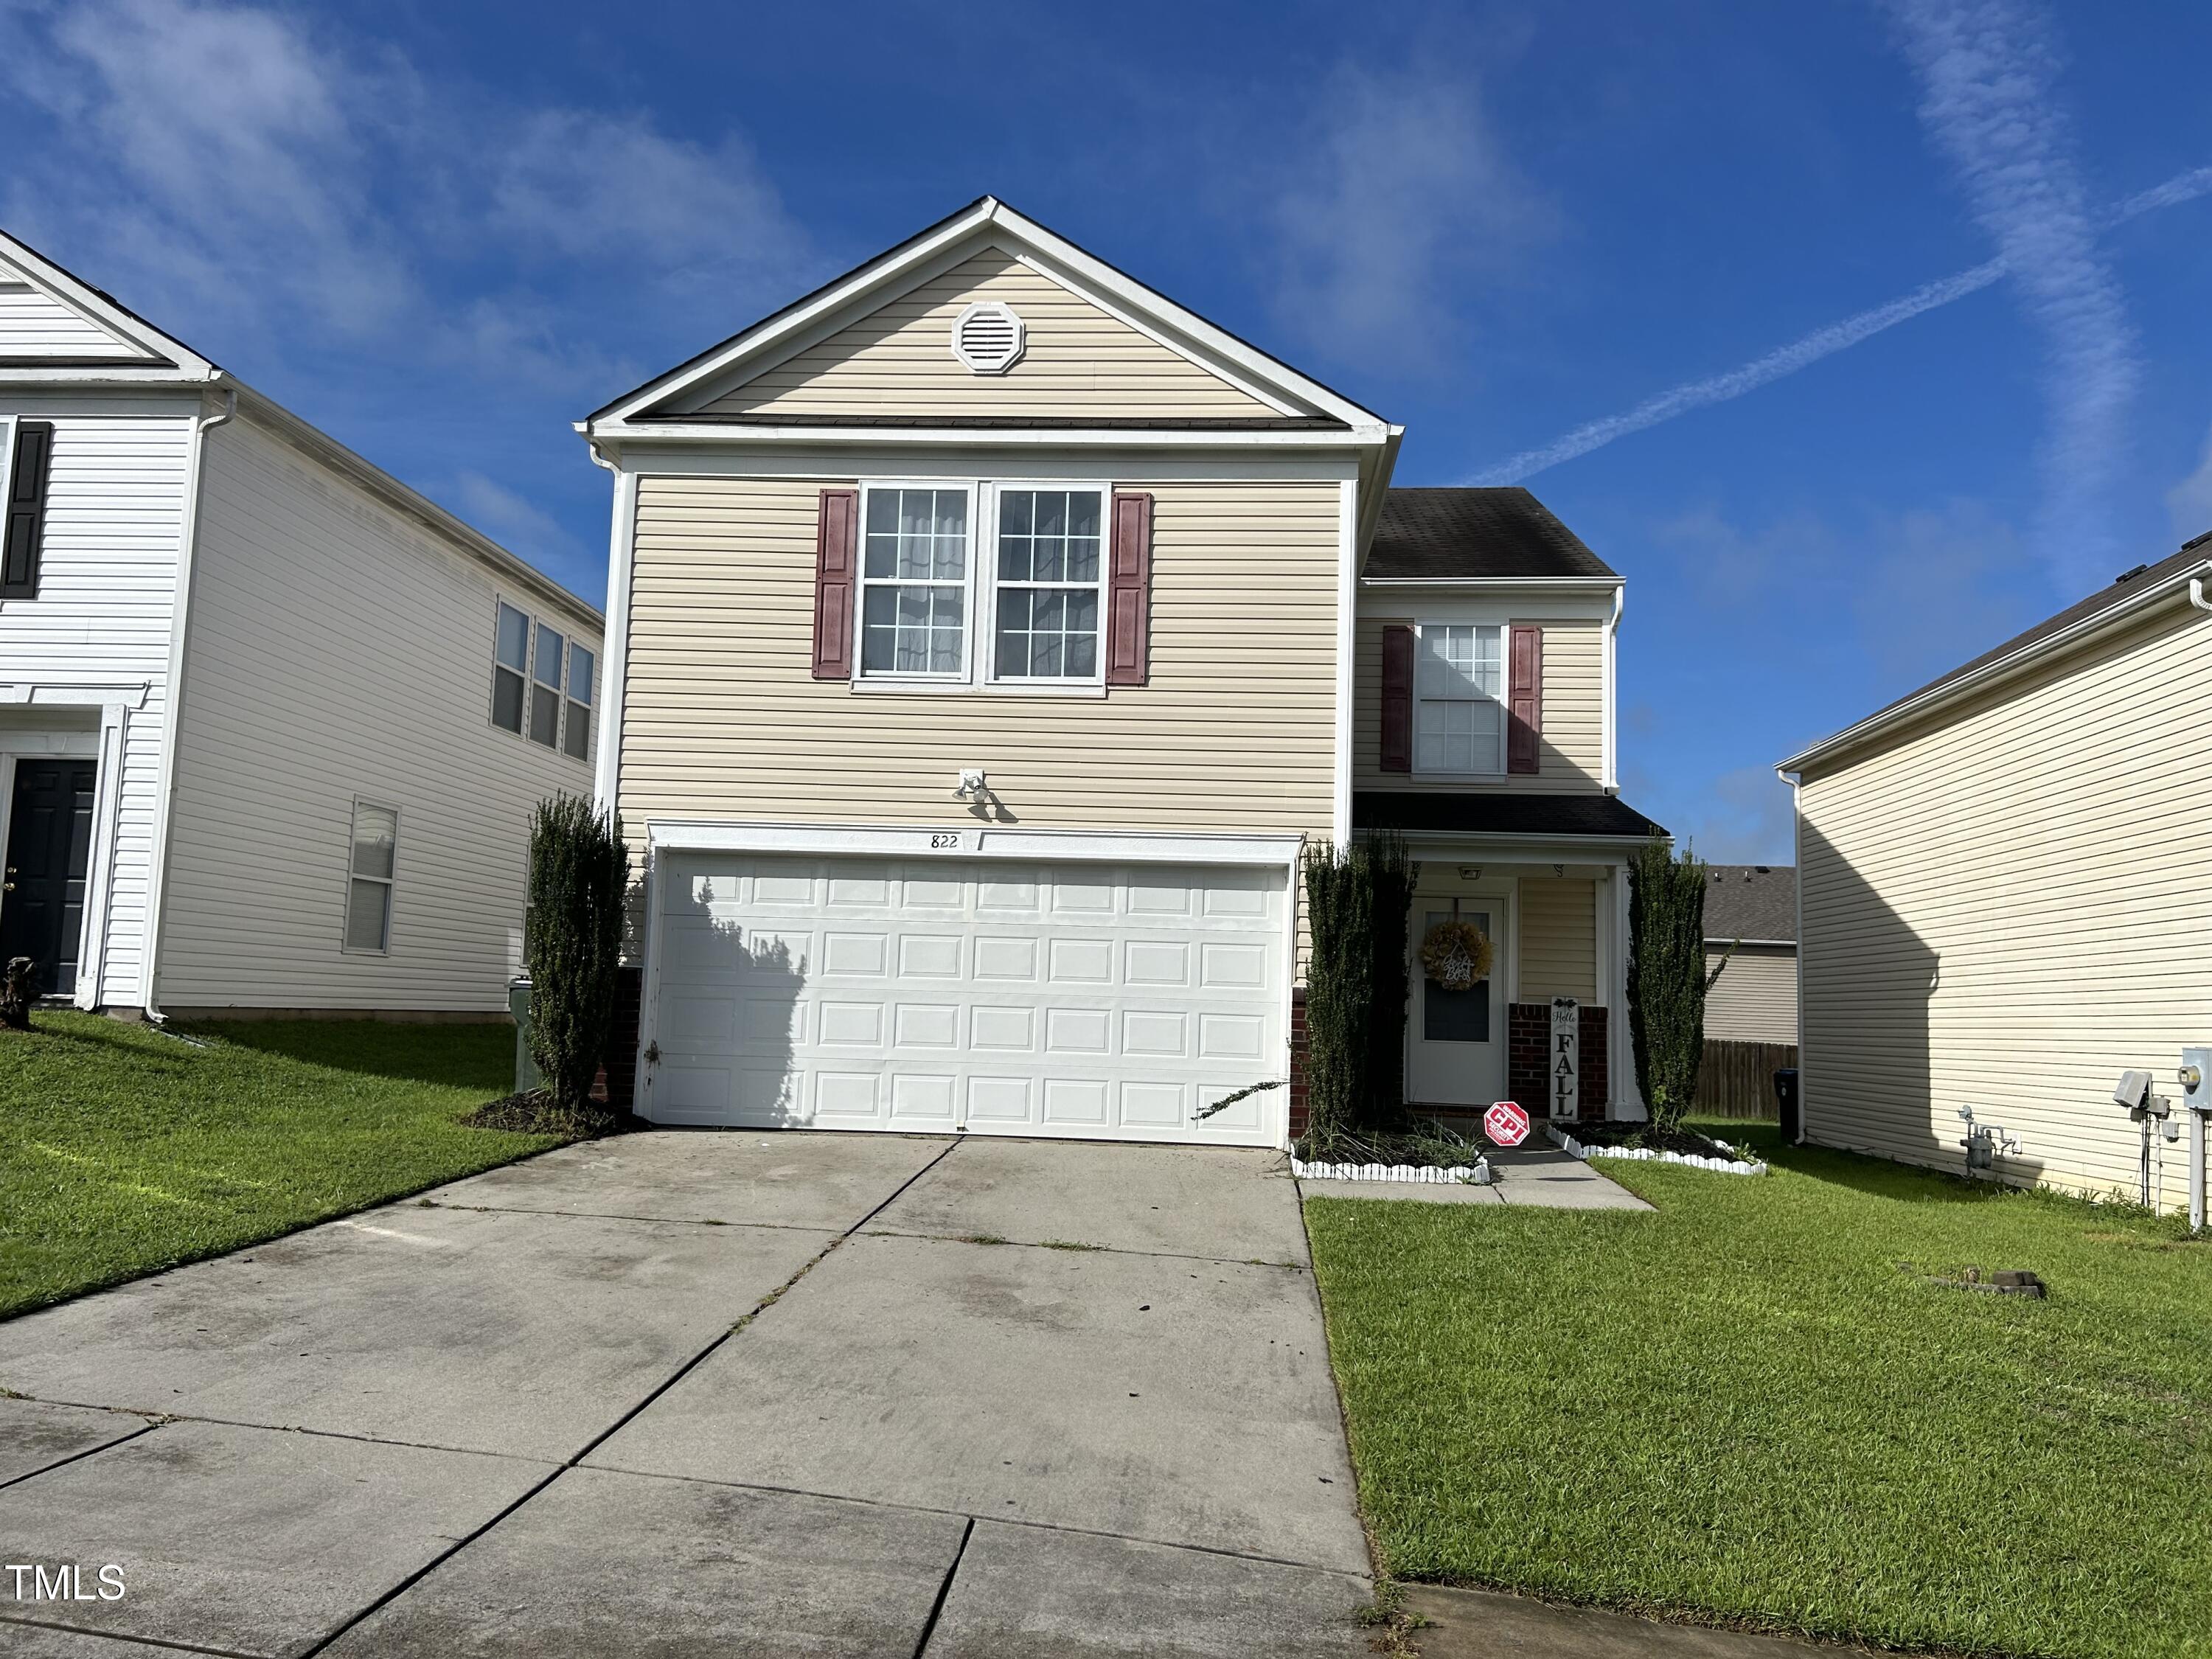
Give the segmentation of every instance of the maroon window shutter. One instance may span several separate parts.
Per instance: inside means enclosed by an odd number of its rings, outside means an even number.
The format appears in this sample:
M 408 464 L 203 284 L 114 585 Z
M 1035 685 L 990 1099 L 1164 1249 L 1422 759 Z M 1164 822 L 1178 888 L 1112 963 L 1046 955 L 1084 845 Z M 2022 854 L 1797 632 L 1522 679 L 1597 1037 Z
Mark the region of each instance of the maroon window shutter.
M 1382 629 L 1381 721 L 1381 769 L 1393 772 L 1411 772 L 1414 653 L 1414 629 L 1408 625 L 1389 625 Z
M 1538 627 L 1516 625 L 1510 629 L 1507 770 L 1510 775 L 1536 775 L 1540 769 L 1542 630 Z
M 1148 494 L 1115 494 L 1112 499 L 1111 543 L 1107 583 L 1108 616 L 1106 684 L 1110 686 L 1135 686 L 1147 684 L 1153 498 Z
M 819 495 L 812 676 L 818 679 L 851 679 L 854 670 L 853 635 L 857 560 L 859 491 L 852 489 L 823 489 Z
M 17 422 L 5 507 L 4 546 L 0 549 L 0 599 L 37 596 L 54 428 L 49 422 L 24 420 Z

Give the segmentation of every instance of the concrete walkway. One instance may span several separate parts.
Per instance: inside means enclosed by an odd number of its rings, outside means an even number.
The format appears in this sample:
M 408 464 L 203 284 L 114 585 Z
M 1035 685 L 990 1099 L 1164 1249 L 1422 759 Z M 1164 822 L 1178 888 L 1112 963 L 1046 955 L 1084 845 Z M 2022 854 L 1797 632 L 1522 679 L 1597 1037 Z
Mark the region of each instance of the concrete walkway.
M 1271 1154 L 990 1139 L 647 1133 L 576 1147 L 0 1327 L 0 1562 L 81 1565 L 83 1601 L 27 1597 L 0 1576 L 0 1651 L 92 1658 L 183 1649 L 237 1655 L 788 1656 L 1359 1655 L 1368 1566 L 1294 1188 Z M 122 1568 L 123 1597 L 93 1600 L 107 1563 Z
M 1517 1148 L 1492 1150 L 1488 1155 L 1495 1176 L 1491 1183 L 1481 1185 L 1319 1180 L 1301 1181 L 1298 1185 L 1306 1197 L 1392 1200 L 1436 1204 L 1510 1205 L 1532 1207 L 1650 1211 L 1653 1206 L 1605 1176 L 1593 1164 L 1576 1158 L 1550 1144 L 1526 1144 Z

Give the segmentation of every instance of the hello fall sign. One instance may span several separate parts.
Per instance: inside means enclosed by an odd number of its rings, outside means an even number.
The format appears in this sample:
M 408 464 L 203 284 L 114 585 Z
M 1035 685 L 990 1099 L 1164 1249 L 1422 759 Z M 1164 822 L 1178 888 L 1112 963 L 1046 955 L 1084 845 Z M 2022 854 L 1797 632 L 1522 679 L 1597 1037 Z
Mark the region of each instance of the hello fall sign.
M 1548 1092 L 1550 1117 L 1554 1121 L 1576 1119 L 1579 1115 L 1579 1002 L 1574 998 L 1554 998 L 1551 1005 Z

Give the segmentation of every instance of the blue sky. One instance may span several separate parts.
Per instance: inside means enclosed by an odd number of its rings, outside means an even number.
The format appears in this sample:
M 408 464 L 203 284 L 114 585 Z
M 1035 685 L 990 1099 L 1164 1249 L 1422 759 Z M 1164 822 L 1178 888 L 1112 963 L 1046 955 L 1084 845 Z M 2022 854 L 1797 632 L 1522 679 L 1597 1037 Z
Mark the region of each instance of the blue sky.
M 318 8 L 3 1 L 1 222 L 594 599 L 604 592 L 607 486 L 568 425 L 602 401 L 981 194 L 994 193 L 1144 280 L 1409 427 L 1400 483 L 1523 480 L 1631 580 L 1620 662 L 1624 794 L 1717 859 L 1787 859 L 1788 804 L 1771 763 L 2212 524 L 2212 149 L 2200 66 L 2212 58 L 2212 8 L 2119 3 L 2059 11 L 2015 0 L 1401 7 L 1182 4 L 1133 7 L 331 4 Z

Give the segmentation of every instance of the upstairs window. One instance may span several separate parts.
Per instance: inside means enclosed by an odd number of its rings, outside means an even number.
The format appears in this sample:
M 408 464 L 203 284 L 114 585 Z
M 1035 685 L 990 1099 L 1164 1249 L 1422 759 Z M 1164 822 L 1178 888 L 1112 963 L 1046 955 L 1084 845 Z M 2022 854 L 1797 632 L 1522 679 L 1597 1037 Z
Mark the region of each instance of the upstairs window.
M 596 653 L 566 638 L 560 630 L 502 600 L 497 604 L 490 718 L 496 727 L 582 761 L 590 759 L 592 713 L 595 700 Z
M 1494 775 L 1505 773 L 1504 709 L 1502 699 L 1504 629 L 1497 625 L 1422 624 L 1414 659 L 1413 763 L 1415 772 L 1454 775 Z
M 1098 677 L 1103 509 L 1102 490 L 1003 489 L 999 491 L 994 673 L 1000 680 L 1094 680 Z
M 580 760 L 589 759 L 594 686 L 595 655 L 589 648 L 573 643 L 568 649 L 568 702 L 566 709 L 563 748 L 569 756 Z
M 558 747 L 562 712 L 564 661 L 564 639 L 561 634 L 541 623 L 536 625 L 531 702 L 530 738 L 548 748 Z
M 862 547 L 861 674 L 957 679 L 967 674 L 966 622 L 969 568 L 969 492 L 964 489 L 875 487 L 867 490 Z

